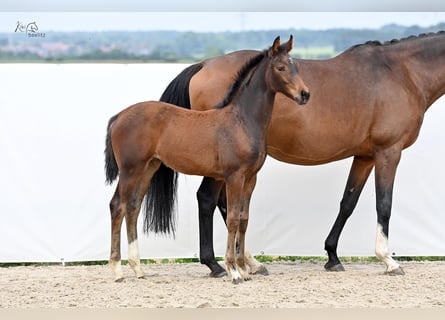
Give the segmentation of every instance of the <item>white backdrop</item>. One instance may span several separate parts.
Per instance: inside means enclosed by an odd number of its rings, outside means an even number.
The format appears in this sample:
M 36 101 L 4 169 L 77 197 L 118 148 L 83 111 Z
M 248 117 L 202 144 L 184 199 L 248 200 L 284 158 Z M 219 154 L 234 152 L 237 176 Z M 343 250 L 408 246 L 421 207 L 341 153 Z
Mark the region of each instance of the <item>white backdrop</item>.
M 141 65 L 105 64 L 0 64 L 0 171 L 0 262 L 32 261 L 37 262 L 108 260 L 110 241 L 110 221 L 108 204 L 115 187 L 104 185 L 103 152 L 106 126 L 109 118 L 128 105 L 144 100 L 157 100 L 166 86 L 186 65 L 176 64 L 145 64 Z M 324 241 L 337 214 L 351 159 L 315 167 L 307 167 L 284 164 L 269 158 L 259 176 L 253 198 L 248 233 L 248 244 L 253 254 L 278 255 L 324 255 Z M 427 112 L 419 139 L 414 146 L 404 152 L 395 183 L 393 211 L 390 227 L 390 249 L 397 255 L 445 255 L 445 190 L 440 183 L 445 180 L 445 171 L 442 167 L 445 147 L 445 130 L 442 130 L 445 119 L 445 100 L 441 99 Z M 177 257 L 197 257 L 199 252 L 196 192 L 202 178 L 180 175 L 177 237 L 173 239 L 152 235 L 139 235 L 142 258 Z M 340 239 L 339 255 L 373 255 L 376 223 L 373 175 L 364 190 L 356 210 L 348 222 Z M 226 233 L 220 215 L 215 213 L 215 249 L 218 256 L 224 255 Z M 127 253 L 125 233 L 123 228 L 123 259 Z

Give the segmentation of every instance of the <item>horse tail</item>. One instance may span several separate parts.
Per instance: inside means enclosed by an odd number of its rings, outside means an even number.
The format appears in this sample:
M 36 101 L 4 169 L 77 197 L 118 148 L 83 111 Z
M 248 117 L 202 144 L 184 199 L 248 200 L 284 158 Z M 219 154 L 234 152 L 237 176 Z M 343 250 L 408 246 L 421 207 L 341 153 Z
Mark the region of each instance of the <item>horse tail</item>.
M 171 81 L 161 96 L 160 101 L 170 103 L 184 108 L 191 109 L 189 90 L 189 84 L 192 77 L 201 70 L 203 66 L 201 62 L 190 66 L 186 68 Z
M 105 143 L 105 152 L 104 150 L 105 158 L 105 167 L 106 181 L 109 185 L 110 184 L 117 178 L 119 171 L 112 147 L 111 140 L 111 130 L 110 130 L 113 122 L 118 118 L 119 114 L 118 114 L 109 119 L 106 136 Z
M 148 190 L 145 197 L 145 206 L 144 231 L 146 233 L 152 231 L 156 233 L 171 234 L 174 236 L 175 228 L 175 209 L 177 189 L 177 172 L 161 163 L 160 167 L 153 176 Z M 171 81 L 161 96 L 160 101 L 169 103 L 186 108 L 191 109 L 189 90 L 189 82 L 194 75 L 201 70 L 203 64 L 199 63 L 185 68 L 182 72 Z

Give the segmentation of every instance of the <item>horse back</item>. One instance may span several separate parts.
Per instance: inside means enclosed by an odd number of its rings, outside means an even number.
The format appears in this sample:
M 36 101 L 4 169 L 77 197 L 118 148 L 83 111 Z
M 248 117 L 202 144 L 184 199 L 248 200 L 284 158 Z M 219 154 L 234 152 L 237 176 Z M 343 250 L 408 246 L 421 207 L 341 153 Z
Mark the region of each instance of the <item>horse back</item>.
M 246 62 L 259 53 L 259 51 L 251 50 L 240 50 L 242 51 L 237 51 L 203 61 L 201 70 L 191 78 L 189 85 L 190 102 L 193 110 L 207 110 L 218 104 L 226 95 L 237 75 L 237 72 L 244 66 Z

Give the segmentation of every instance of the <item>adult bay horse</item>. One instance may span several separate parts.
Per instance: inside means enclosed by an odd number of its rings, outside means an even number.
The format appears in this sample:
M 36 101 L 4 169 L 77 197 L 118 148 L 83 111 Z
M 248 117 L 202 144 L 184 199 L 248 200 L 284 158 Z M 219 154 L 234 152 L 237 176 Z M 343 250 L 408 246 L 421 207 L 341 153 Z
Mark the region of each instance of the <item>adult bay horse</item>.
M 292 35 L 290 40 L 281 45 L 278 36 L 270 48 L 247 59 L 227 95 L 220 104 L 208 111 L 189 110 L 163 102 L 148 101 L 132 105 L 110 119 L 107 130 L 105 154 L 106 179 L 110 183 L 119 176 L 118 185 L 110 203 L 111 219 L 111 244 L 110 265 L 117 281 L 124 279 L 121 267 L 120 240 L 121 225 L 125 217 L 129 250 L 128 262 L 138 278 L 144 276 L 140 263 L 137 235 L 137 221 L 144 195 L 148 203 L 146 210 L 145 229 L 163 232 L 174 231 L 172 211 L 176 188 L 162 189 L 161 198 L 152 198 L 148 192 L 151 179 L 162 163 L 173 170 L 188 174 L 206 176 L 225 184 L 227 197 L 227 224 L 228 232 L 225 262 L 228 273 L 234 284 L 250 278 L 244 262 L 244 244 L 249 216 L 249 202 L 256 183 L 256 176 L 266 158 L 266 133 L 270 120 L 276 92 L 280 92 L 300 104 L 306 103 L 309 93 L 289 53 L 294 45 Z M 235 243 L 241 248 L 236 253 Z
M 267 136 L 268 154 L 278 160 L 292 164 L 307 165 L 317 165 L 352 157 L 353 161 L 336 220 L 325 242 L 328 259 L 324 269 L 332 271 L 344 271 L 337 255 L 338 240 L 347 220 L 353 212 L 363 188 L 373 168 L 375 172 L 377 231 L 375 252 L 378 258 L 385 263 L 387 274 L 404 274 L 399 265 L 390 255 L 388 239 L 394 181 L 397 167 L 401 157 L 401 151 L 414 143 L 421 127 L 424 114 L 428 109 L 445 91 L 445 33 L 437 32 L 384 43 L 373 41 L 352 47 L 334 58 L 325 60 L 294 60 L 313 95 L 308 108 L 295 108 L 294 103 L 281 95 L 277 96 Z M 208 110 L 224 95 L 236 69 L 257 52 L 245 49 L 192 65 L 179 74 L 169 85 L 160 99 L 197 110 Z M 200 234 L 200 260 L 210 268 L 212 277 L 220 275 L 225 272 L 215 260 L 213 248 L 213 213 L 217 205 L 224 219 L 226 215 L 224 195 L 220 182 L 205 177 L 198 191 Z M 168 169 L 162 167 L 153 180 L 162 180 Z M 262 266 L 254 259 L 250 266 L 256 271 Z

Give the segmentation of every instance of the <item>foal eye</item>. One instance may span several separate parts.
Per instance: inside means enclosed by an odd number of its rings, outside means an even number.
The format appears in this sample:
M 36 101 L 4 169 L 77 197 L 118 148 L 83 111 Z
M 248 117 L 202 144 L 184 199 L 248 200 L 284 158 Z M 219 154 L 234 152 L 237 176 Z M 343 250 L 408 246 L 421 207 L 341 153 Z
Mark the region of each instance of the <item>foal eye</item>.
M 283 66 L 279 66 L 278 65 L 277 70 L 281 72 L 284 71 L 285 71 L 285 67 Z

